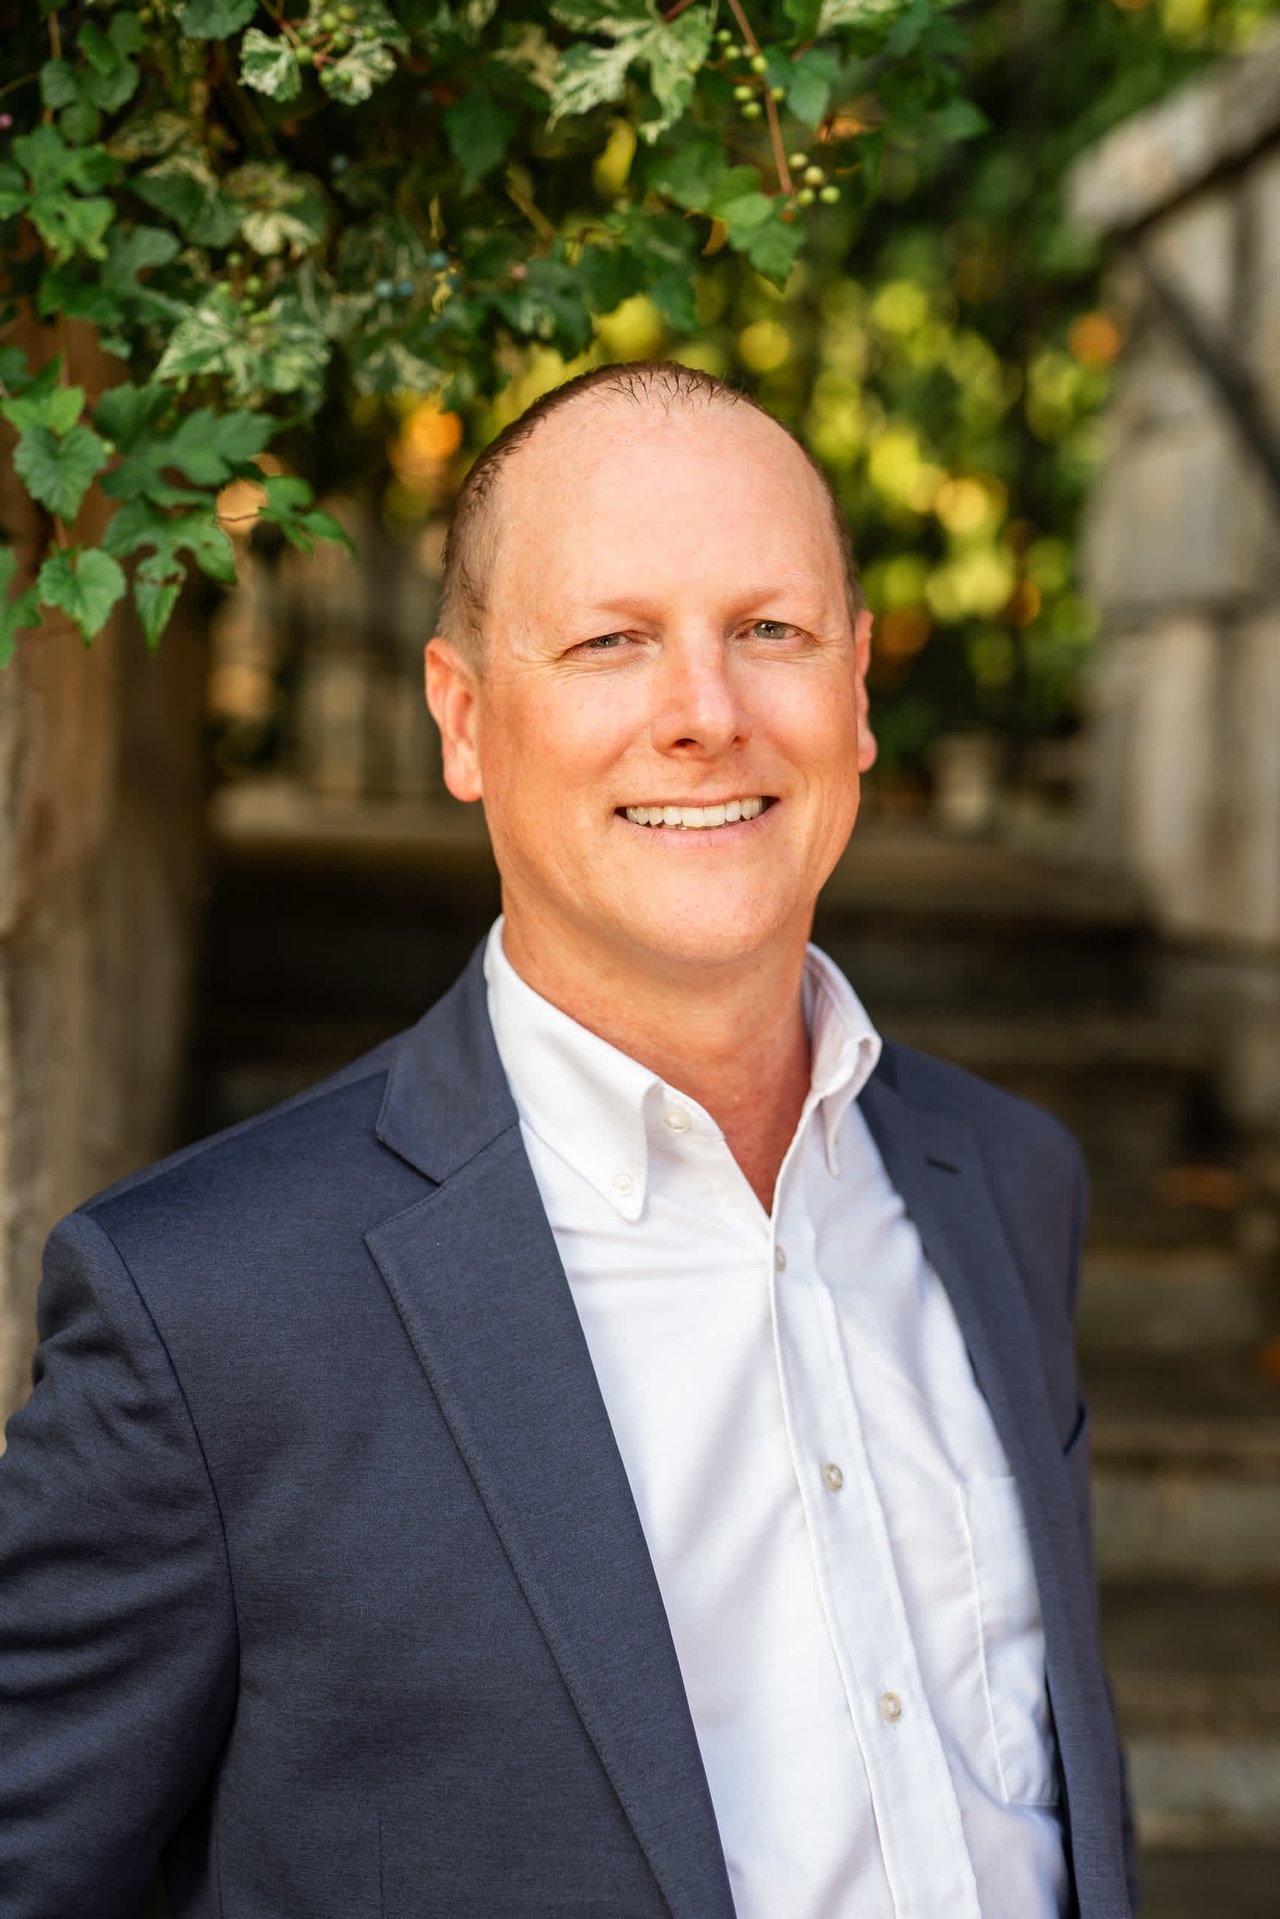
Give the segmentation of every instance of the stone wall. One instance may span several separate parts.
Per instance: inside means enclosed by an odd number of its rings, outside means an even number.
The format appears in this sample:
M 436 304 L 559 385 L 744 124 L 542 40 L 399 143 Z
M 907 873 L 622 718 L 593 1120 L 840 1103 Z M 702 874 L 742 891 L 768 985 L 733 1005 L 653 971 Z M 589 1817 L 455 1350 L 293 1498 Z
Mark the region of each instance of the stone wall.
M 1123 125 L 1079 165 L 1072 184 L 1073 213 L 1112 242 L 1111 302 L 1129 333 L 1107 417 L 1108 455 L 1086 517 L 1083 550 L 1085 581 L 1104 611 L 1105 633 L 1093 684 L 1091 839 L 1140 880 L 1159 927 L 1203 960 L 1219 996 L 1232 966 L 1239 976 L 1227 995 L 1255 1008 L 1245 1024 L 1231 1022 L 1219 997 L 1205 1011 L 1221 1026 L 1227 1095 L 1246 1121 L 1280 1127 L 1280 36 L 1274 35 L 1173 99 Z
M 176 1138 L 182 1095 L 196 922 L 202 885 L 203 778 L 200 748 L 205 661 L 196 621 L 176 622 L 156 659 L 150 658 L 132 620 L 122 615 L 89 651 L 63 619 L 51 620 L 0 678 L 0 1420 L 27 1394 L 35 1306 L 42 1242 L 54 1220 L 99 1187 L 164 1150 Z M 0 517 L 28 567 L 35 561 L 48 532 L 12 485 L 7 445 L 1 446 Z M 73 376 L 92 387 L 95 364 L 90 342 L 72 337 Z

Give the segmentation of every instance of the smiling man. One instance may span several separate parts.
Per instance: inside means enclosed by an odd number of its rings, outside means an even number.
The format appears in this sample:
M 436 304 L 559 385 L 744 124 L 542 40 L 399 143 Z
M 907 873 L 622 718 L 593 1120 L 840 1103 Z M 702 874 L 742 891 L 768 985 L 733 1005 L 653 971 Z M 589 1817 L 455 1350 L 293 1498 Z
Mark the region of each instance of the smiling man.
M 1053 1121 L 977 1080 L 882 1041 L 839 969 L 807 943 L 817 894 L 848 839 L 874 751 L 864 686 L 871 629 L 834 499 L 804 450 L 755 405 L 687 368 L 605 367 L 549 395 L 494 443 L 469 475 L 450 539 L 441 634 L 427 648 L 427 687 L 454 795 L 483 803 L 502 880 L 503 915 L 459 985 L 414 1029 L 291 1105 L 130 1180 L 66 1220 L 51 1239 L 36 1387 L 0 1465 L 0 1913 L 6 1919 L 135 1914 L 158 1859 L 177 1915 L 615 1916 L 619 1919 L 1125 1919 L 1131 1910 L 1122 1772 L 1097 1647 L 1084 1416 L 1070 1335 L 1084 1203 L 1078 1152 Z

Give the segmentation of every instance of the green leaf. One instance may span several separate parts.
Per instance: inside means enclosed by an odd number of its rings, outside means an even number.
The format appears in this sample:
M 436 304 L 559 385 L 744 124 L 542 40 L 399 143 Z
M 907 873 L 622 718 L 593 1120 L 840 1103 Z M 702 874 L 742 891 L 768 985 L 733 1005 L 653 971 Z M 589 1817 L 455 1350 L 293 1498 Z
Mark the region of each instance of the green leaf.
M 108 30 L 108 35 L 112 44 L 121 55 L 127 56 L 142 51 L 146 44 L 146 34 L 137 13 L 120 12 L 113 15 Z
M 307 553 L 313 552 L 315 540 L 323 540 L 337 543 L 354 553 L 353 543 L 343 527 L 332 515 L 313 507 L 313 495 L 310 486 L 299 477 L 286 476 L 267 476 L 262 482 L 267 498 L 260 514 L 261 519 L 277 526 L 291 545 Z
M 694 286 L 690 275 L 673 268 L 666 268 L 649 282 L 647 292 L 657 309 L 676 331 L 687 334 L 697 333 L 698 325 Z
M 176 569 L 159 554 L 141 561 L 136 570 L 133 587 L 134 606 L 149 650 L 155 651 L 172 614 L 185 579 L 185 573 L 179 565 Z
M 42 104 L 47 108 L 55 111 L 79 101 L 81 94 L 80 80 L 75 68 L 65 60 L 55 59 L 47 62 L 40 68 L 39 81 Z
M 443 118 L 449 145 L 462 170 L 462 191 L 467 194 L 504 158 L 516 124 L 514 117 L 483 88 L 474 86 L 444 110 Z
M 822 10 L 822 0 L 783 0 L 783 10 L 793 26 L 795 38 L 803 42 L 815 38 L 819 30 L 819 21 Z
M 25 179 L 20 170 L 8 163 L 0 163 L 0 219 L 6 219 L 25 208 L 28 198 Z
M 827 49 L 811 48 L 794 60 L 781 62 L 779 83 L 786 87 L 788 109 L 808 126 L 817 126 L 829 111 L 832 87 L 840 75 L 840 60 Z
M 752 231 L 740 245 L 730 228 L 730 243 L 743 253 L 753 267 L 764 277 L 779 286 L 784 285 L 805 243 L 806 233 L 804 222 L 796 219 L 787 224 L 778 213 L 765 224 Z
M 61 550 L 45 561 L 38 576 L 35 589 L 42 604 L 63 611 L 71 618 L 87 644 L 103 629 L 113 608 L 126 592 L 125 575 L 116 560 L 99 548 Z
M 241 80 L 243 84 L 276 100 L 286 102 L 296 98 L 301 90 L 301 73 L 290 43 L 282 36 L 270 36 L 255 27 L 245 32 L 241 47 Z
M 124 313 L 124 303 L 95 277 L 86 278 L 77 262 L 46 269 L 41 278 L 36 299 L 37 311 L 43 320 L 58 317 L 84 319 L 96 326 L 109 328 L 120 323 Z
M 644 54 L 649 68 L 650 84 L 659 107 L 658 117 L 641 125 L 641 133 L 651 142 L 663 131 L 681 119 L 692 102 L 696 88 L 697 72 L 706 61 L 711 45 L 713 15 L 709 7 L 690 8 L 672 22 L 656 29 L 645 44 Z
M 396 56 L 385 41 L 375 40 L 356 45 L 336 62 L 327 62 L 320 72 L 321 85 L 339 103 L 348 106 L 366 101 L 376 88 L 395 74 Z
M 600 105 L 618 101 L 625 93 L 628 71 L 642 44 L 654 30 L 650 26 L 640 25 L 628 29 L 612 46 L 605 48 L 578 42 L 565 50 L 551 93 L 550 125 L 564 117 L 582 115 Z
M 239 410 L 220 416 L 205 407 L 182 419 L 167 440 L 157 445 L 163 452 L 163 464 L 181 471 L 188 479 L 199 485 L 222 485 L 268 446 L 277 426 L 269 416 Z
M 573 32 L 591 34 L 613 30 L 613 21 L 636 20 L 651 24 L 656 17 L 650 0 L 613 0 L 609 6 L 607 22 L 602 19 L 603 9 L 597 0 L 552 0 L 549 10 L 553 18 Z
M 94 478 L 107 464 L 108 450 L 101 439 L 89 427 L 78 425 L 60 439 L 44 427 L 32 427 L 18 439 L 13 456 L 13 465 L 33 499 L 66 522 L 73 521 Z
M 29 133 L 14 136 L 11 145 L 13 156 L 28 175 L 34 194 L 54 194 L 67 190 L 93 192 L 115 181 L 121 174 L 121 164 L 102 148 L 85 149 L 69 147 L 55 127 L 43 124 Z
M 79 418 L 84 404 L 84 388 L 67 387 L 60 384 L 60 360 L 46 365 L 21 395 L 0 403 L 0 414 L 19 434 L 38 427 L 64 434 Z
M 139 79 L 138 67 L 119 46 L 117 32 L 105 33 L 92 21 L 86 21 L 80 28 L 79 43 L 88 63 L 84 79 L 85 91 L 92 102 L 108 113 L 118 110 L 135 92 Z
M 297 256 L 310 251 L 326 239 L 329 223 L 329 203 L 319 184 L 307 176 L 290 174 L 282 163 L 253 163 L 237 170 L 227 177 L 226 189 L 242 208 L 240 231 L 243 238 L 262 256 L 274 256 L 288 248 Z
M 183 151 L 172 153 L 131 181 L 132 191 L 176 225 L 187 238 L 199 245 L 214 247 L 226 246 L 238 231 L 243 211 L 199 152 Z
M 184 34 L 193 39 L 227 39 L 246 25 L 257 11 L 257 0 L 189 0 L 181 16 L 181 27 Z
M 991 123 L 985 114 L 971 101 L 961 98 L 955 98 L 949 101 L 932 116 L 931 129 L 934 135 L 949 141 L 957 141 L 976 137 L 989 129 Z
M 170 514 L 151 501 L 138 498 L 123 504 L 108 525 L 102 547 L 114 556 L 125 557 L 151 548 L 155 557 L 144 563 L 152 583 L 169 578 L 182 570 L 181 553 L 189 553 L 203 572 L 220 583 L 234 585 L 237 578 L 235 552 L 229 537 L 219 525 L 209 504 L 195 511 Z
M 102 116 L 98 108 L 87 101 L 80 101 L 64 109 L 58 116 L 59 129 L 70 145 L 87 145 L 97 139 L 101 129 Z
M 0 547 L 0 670 L 9 664 L 16 650 L 16 640 L 20 632 L 33 629 L 39 624 L 38 595 L 34 586 L 10 600 L 9 594 L 17 569 L 17 559 L 12 547 Z
M 155 370 L 156 380 L 173 379 L 210 372 L 227 371 L 231 363 L 230 356 L 242 336 L 243 318 L 228 291 L 215 286 L 200 304 L 187 311 L 177 325 Z
M 171 396 L 164 388 L 155 386 L 139 387 L 130 383 L 122 383 L 104 393 L 94 409 L 92 416 L 95 427 L 119 452 L 128 452 L 151 434 L 158 420 L 170 404 Z
M 63 192 L 39 193 L 31 202 L 28 209 L 29 217 L 49 249 L 56 263 L 63 264 L 78 252 L 97 260 L 106 259 L 107 250 L 103 237 L 115 217 L 116 208 L 112 200 L 99 196 L 79 198 Z

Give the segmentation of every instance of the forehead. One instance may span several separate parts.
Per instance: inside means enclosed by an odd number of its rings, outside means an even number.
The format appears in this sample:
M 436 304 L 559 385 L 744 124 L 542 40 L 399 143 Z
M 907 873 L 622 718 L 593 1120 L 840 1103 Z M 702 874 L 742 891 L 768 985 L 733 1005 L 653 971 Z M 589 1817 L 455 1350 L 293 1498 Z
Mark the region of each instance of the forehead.
M 752 570 L 843 581 L 843 560 L 825 493 L 802 450 L 778 424 L 752 407 L 700 401 L 671 407 L 612 396 L 586 396 L 546 421 L 512 457 L 496 497 L 494 596 L 591 586 L 598 581 L 612 586 L 641 570 L 657 584 L 689 582 L 751 562 Z

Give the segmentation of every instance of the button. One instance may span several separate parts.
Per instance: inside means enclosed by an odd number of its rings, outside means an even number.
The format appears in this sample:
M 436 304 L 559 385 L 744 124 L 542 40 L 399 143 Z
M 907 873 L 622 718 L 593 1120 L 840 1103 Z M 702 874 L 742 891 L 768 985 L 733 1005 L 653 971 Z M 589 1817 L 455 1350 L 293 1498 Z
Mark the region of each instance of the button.
M 902 1715 L 902 1702 L 897 1694 L 887 1691 L 880 1696 L 879 1707 L 881 1717 L 888 1723 L 895 1723 Z
M 844 1478 L 841 1468 L 836 1464 L 829 1462 L 822 1467 L 822 1477 L 828 1491 L 837 1492 L 843 1488 Z
M 629 1196 L 636 1188 L 636 1179 L 633 1173 L 624 1169 L 617 1172 L 613 1178 L 613 1187 L 621 1196 Z
M 780 1244 L 775 1247 L 774 1258 L 775 1267 L 776 1271 L 780 1273 L 785 1270 L 787 1262 L 785 1251 Z
M 673 1132 L 680 1133 L 687 1131 L 691 1124 L 691 1119 L 687 1110 L 677 1105 L 671 1104 L 664 1107 L 662 1115 L 663 1122 L 667 1128 Z

